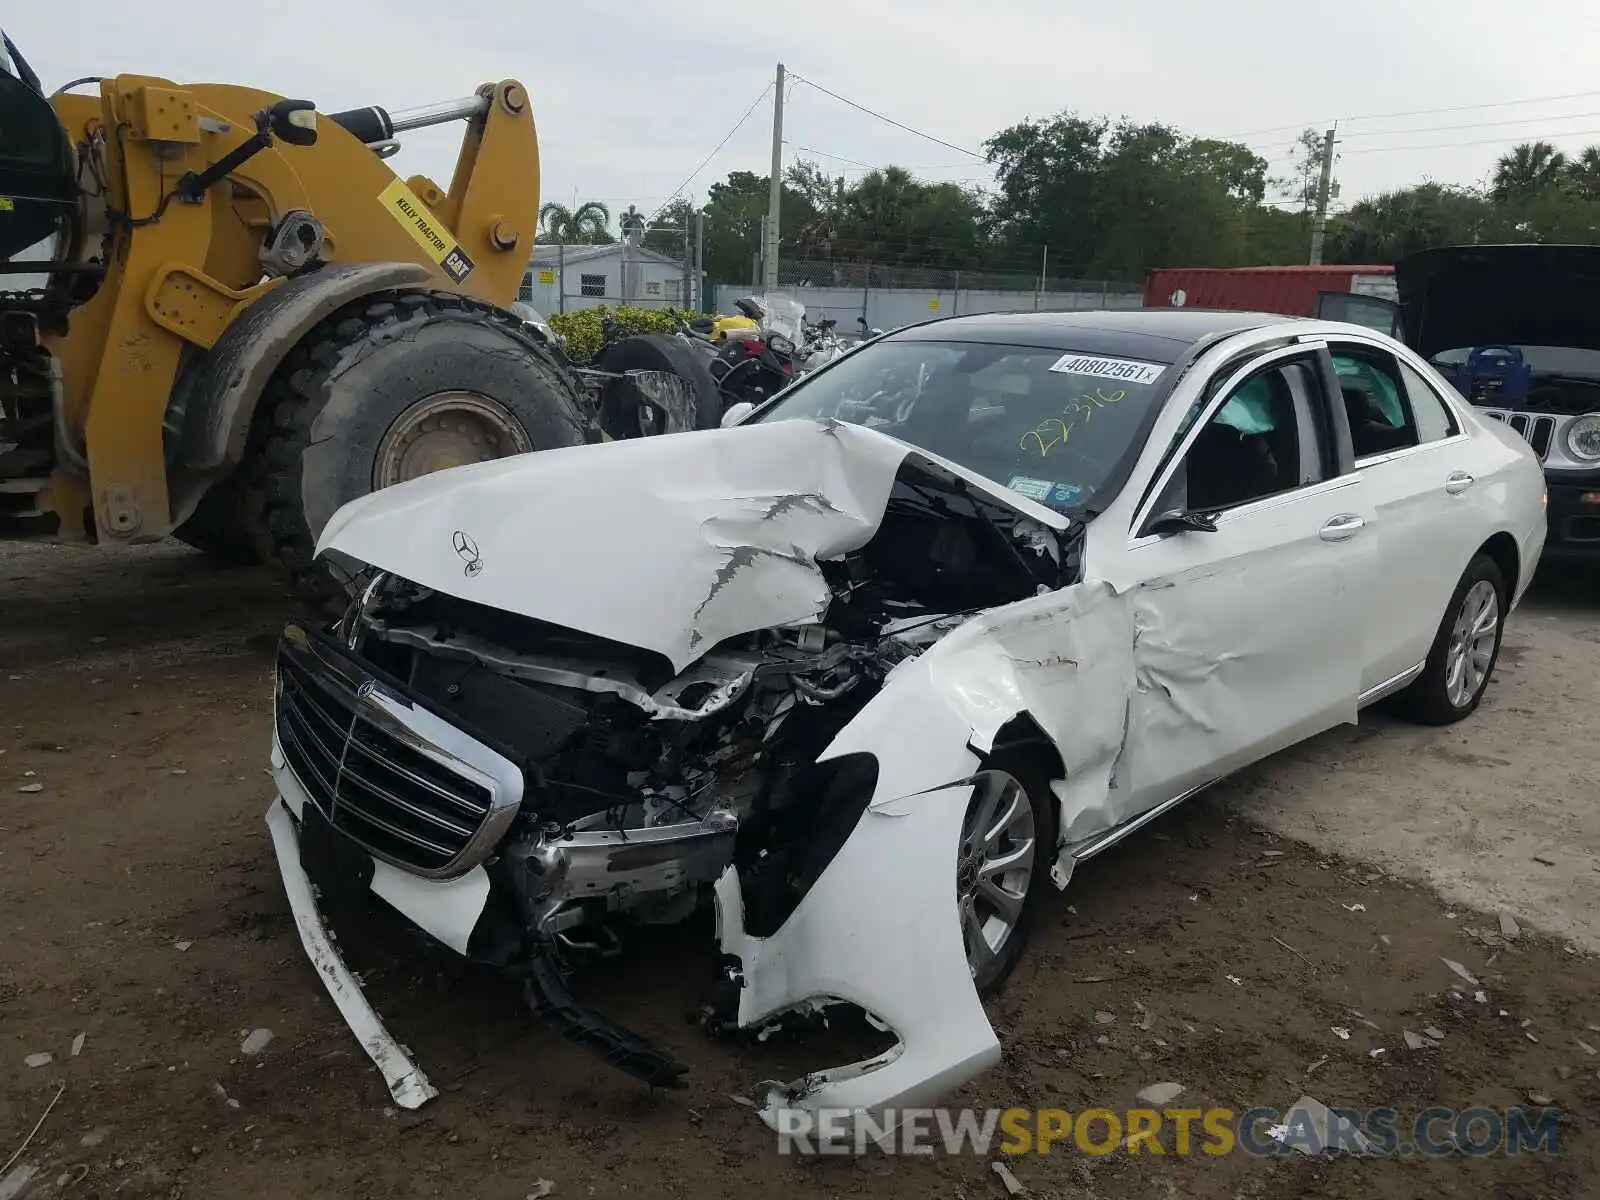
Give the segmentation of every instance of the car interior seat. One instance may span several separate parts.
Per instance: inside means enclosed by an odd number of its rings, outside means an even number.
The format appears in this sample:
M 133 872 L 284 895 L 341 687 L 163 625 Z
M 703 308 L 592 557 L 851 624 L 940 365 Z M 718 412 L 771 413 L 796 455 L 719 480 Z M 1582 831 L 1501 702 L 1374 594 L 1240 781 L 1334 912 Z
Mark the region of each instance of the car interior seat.
M 1347 416 L 1354 450 L 1357 457 L 1388 452 L 1403 446 L 1408 442 L 1407 428 L 1393 426 L 1380 410 L 1371 394 L 1360 384 L 1341 382 L 1341 393 Z

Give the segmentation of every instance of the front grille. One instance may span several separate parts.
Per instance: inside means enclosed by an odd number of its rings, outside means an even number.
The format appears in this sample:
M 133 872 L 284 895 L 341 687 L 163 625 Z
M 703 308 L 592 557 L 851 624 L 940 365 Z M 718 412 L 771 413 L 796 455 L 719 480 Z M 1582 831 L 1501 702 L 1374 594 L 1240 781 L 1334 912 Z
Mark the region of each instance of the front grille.
M 515 812 L 521 796 L 520 774 L 508 760 L 364 673 L 356 661 L 291 626 L 280 647 L 277 666 L 276 730 L 285 761 L 312 801 L 334 827 L 382 859 L 427 877 L 446 877 L 464 872 L 487 855 Z
M 1554 437 L 1556 422 L 1554 417 L 1546 415 L 1509 412 L 1491 409 L 1482 409 L 1482 414 L 1504 422 L 1526 439 L 1542 461 L 1548 454 Z

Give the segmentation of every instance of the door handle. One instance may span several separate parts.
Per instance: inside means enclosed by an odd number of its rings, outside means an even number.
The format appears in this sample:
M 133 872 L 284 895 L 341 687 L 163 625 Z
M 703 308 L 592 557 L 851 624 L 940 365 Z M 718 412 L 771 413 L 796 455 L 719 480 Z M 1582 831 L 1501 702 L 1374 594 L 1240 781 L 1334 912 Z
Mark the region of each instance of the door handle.
M 1463 493 L 1473 485 L 1475 480 L 1471 474 L 1463 471 L 1457 471 L 1448 476 L 1444 486 L 1447 493 L 1454 495 Z
M 1327 542 L 1340 542 L 1355 536 L 1365 525 L 1364 518 L 1356 514 L 1338 514 L 1328 520 L 1320 530 L 1320 538 Z

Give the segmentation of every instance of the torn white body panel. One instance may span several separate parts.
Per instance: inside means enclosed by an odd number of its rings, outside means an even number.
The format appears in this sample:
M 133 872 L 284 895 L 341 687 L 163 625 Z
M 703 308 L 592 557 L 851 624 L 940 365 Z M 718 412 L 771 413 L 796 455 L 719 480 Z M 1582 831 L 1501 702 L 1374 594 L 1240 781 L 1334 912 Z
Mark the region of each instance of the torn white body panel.
M 287 897 L 303 947 L 335 1005 L 383 1077 L 396 1104 L 408 1110 L 419 1108 L 438 1094 L 423 1072 L 389 1033 L 335 947 L 317 909 L 311 885 L 300 863 L 297 834 L 291 815 L 280 798 L 268 809 L 267 820 Z
M 826 1108 L 871 1112 L 929 1104 L 998 1061 L 999 1047 L 974 988 L 957 918 L 955 858 L 971 786 L 965 782 L 981 760 L 966 744 L 972 726 L 930 682 L 924 663 L 912 660 L 898 668 L 883 689 L 825 751 L 823 760 L 861 751 L 874 755 L 879 767 L 873 798 L 844 846 L 776 935 L 762 939 L 745 935 L 737 875 L 730 870 L 716 887 L 722 950 L 741 959 L 745 984 L 739 999 L 738 1023 L 749 1028 L 809 1001 L 841 1000 L 857 1004 L 894 1032 L 900 1044 L 884 1056 L 774 1087 L 762 1099 L 761 1116 L 775 1127 L 783 1108 Z M 894 863 L 894 888 L 883 886 L 886 863 Z
M 737 634 L 813 621 L 827 609 L 831 596 L 815 563 L 861 547 L 876 533 L 901 464 L 911 458 L 965 480 L 973 489 L 1048 527 L 1066 528 L 1063 516 L 983 478 L 870 429 L 838 423 L 796 420 L 544 451 L 428 475 L 372 494 L 343 507 L 324 528 L 318 552 L 331 550 L 467 600 L 660 653 L 679 671 L 721 641 Z

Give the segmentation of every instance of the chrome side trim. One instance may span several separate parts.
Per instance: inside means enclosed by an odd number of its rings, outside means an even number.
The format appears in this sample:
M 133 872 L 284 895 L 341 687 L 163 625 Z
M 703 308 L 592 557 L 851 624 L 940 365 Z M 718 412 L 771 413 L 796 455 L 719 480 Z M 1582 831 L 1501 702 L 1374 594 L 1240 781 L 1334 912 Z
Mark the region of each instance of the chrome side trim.
M 1357 707 L 1364 707 L 1395 693 L 1402 689 L 1422 674 L 1426 667 L 1426 661 L 1424 660 L 1361 693 L 1357 700 Z
M 1196 786 L 1113 828 L 1076 844 L 1065 847 L 1075 864 L 1081 863 L 1110 848 L 1177 805 L 1214 785 L 1218 780 L 1212 780 Z

